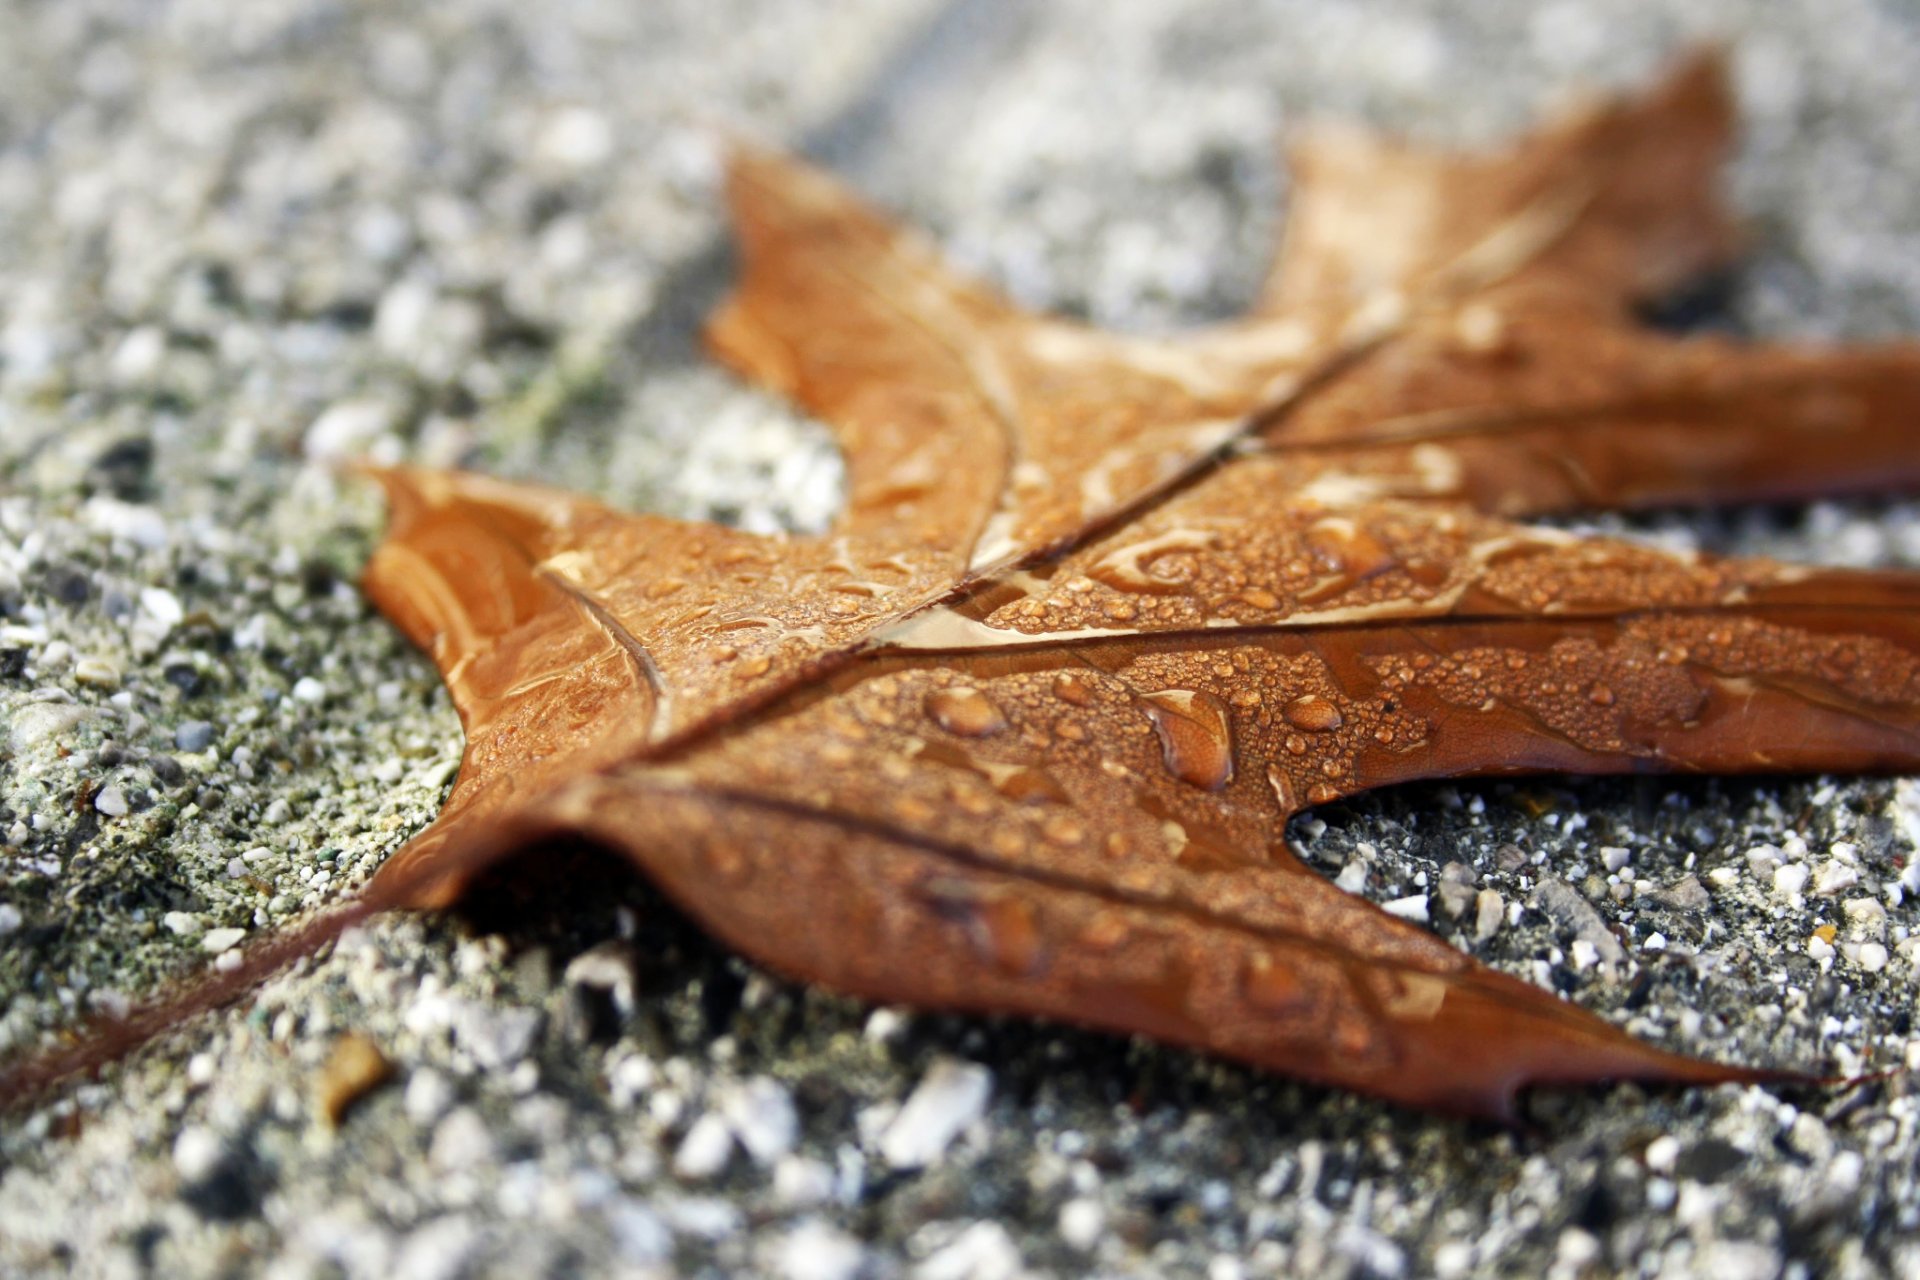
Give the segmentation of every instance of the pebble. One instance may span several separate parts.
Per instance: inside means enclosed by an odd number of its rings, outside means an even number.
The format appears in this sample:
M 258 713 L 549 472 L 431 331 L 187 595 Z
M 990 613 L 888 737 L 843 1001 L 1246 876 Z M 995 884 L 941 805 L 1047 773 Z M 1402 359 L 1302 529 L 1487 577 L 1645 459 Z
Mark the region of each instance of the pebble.
M 429 1144 L 428 1159 L 431 1166 L 442 1174 L 477 1168 L 492 1162 L 495 1156 L 495 1145 L 489 1128 L 478 1112 L 471 1107 L 462 1106 L 448 1113 L 435 1127 Z
M 670 1260 L 673 1248 L 673 1235 L 659 1214 L 633 1199 L 621 1198 L 608 1205 L 603 1211 L 613 1235 L 615 1246 L 622 1260 L 632 1265 L 643 1267 L 657 1266 Z
M 180 1131 L 174 1142 L 172 1151 L 174 1166 L 181 1177 L 190 1183 L 203 1181 L 218 1169 L 226 1155 L 225 1144 L 214 1132 L 204 1126 L 190 1125 Z
M 520 1007 L 496 1007 L 474 1001 L 460 1003 L 451 1020 L 456 1042 L 470 1053 L 477 1064 L 483 1068 L 496 1071 L 514 1066 L 529 1052 L 541 1028 L 543 1016 L 539 1009 Z
M 915 1280 L 1012 1280 L 1022 1272 L 1022 1263 L 1017 1247 L 1004 1227 L 997 1223 L 981 1221 L 968 1226 L 948 1244 L 932 1253 L 915 1267 L 911 1273 Z
M 197 753 L 205 750 L 212 743 L 214 736 L 214 728 L 211 723 L 203 720 L 190 720 L 181 723 L 175 730 L 174 741 L 176 748 L 184 752 Z
M 1068 1201 L 1062 1206 L 1058 1218 L 1058 1230 L 1062 1239 L 1069 1247 L 1082 1252 L 1091 1251 L 1105 1231 L 1106 1217 L 1104 1209 L 1098 1200 L 1088 1197 L 1078 1197 Z
M 19 909 L 11 903 L 0 902 L 0 938 L 9 935 L 20 929 L 23 922 L 23 916 Z
M 769 1077 L 758 1077 L 721 1090 L 718 1109 L 735 1138 L 757 1164 L 767 1167 L 791 1150 L 799 1134 L 798 1116 L 790 1092 Z
M 774 1272 L 786 1280 L 853 1280 L 867 1263 L 866 1251 L 856 1239 L 839 1229 L 821 1221 L 809 1219 L 798 1224 L 776 1246 L 772 1260 Z
M 1802 864 L 1790 863 L 1777 867 L 1773 873 L 1772 886 L 1774 896 L 1790 899 L 1802 893 L 1805 888 L 1810 875 L 1808 868 Z
M 1625 847 L 1615 846 L 1603 846 L 1599 851 L 1605 869 L 1610 873 L 1619 871 L 1631 861 L 1631 851 Z
M 123 817 L 129 812 L 129 802 L 123 790 L 117 786 L 110 785 L 100 789 L 94 796 L 94 808 L 103 815 L 110 817 Z
M 1430 915 L 1429 894 L 1420 893 L 1386 901 L 1380 905 L 1389 914 L 1401 919 L 1421 923 L 1429 922 Z
M 408 1118 L 417 1125 L 424 1126 L 431 1124 L 445 1114 L 454 1101 L 454 1089 L 444 1075 L 431 1068 L 418 1068 L 411 1073 L 403 1093 L 402 1106 Z
M 1859 874 L 1854 868 L 1835 860 L 1823 863 L 1814 875 L 1814 893 L 1818 896 L 1833 896 L 1859 884 Z
M 922 1167 L 937 1162 L 952 1143 L 967 1127 L 983 1117 L 993 1084 L 992 1072 L 979 1065 L 943 1058 L 933 1064 L 878 1140 L 879 1152 L 891 1167 L 902 1169 Z
M 1690 911 L 1704 911 L 1712 906 L 1712 898 L 1697 876 L 1688 875 L 1650 894 L 1651 901 L 1677 910 Z
M 1486 942 L 1500 931 L 1505 915 L 1505 904 L 1501 894 L 1490 888 L 1480 889 L 1476 897 L 1474 934 L 1477 942 Z
M 240 943 L 246 936 L 246 929 L 237 927 L 219 927 L 207 931 L 201 936 L 200 945 L 202 950 L 213 954 L 217 954 L 228 951 Z
M 1623 963 L 1626 957 L 1624 948 L 1593 904 L 1574 886 L 1556 877 L 1543 875 L 1533 890 L 1528 902 L 1575 939 L 1591 946 L 1597 960 L 1613 965 Z
M 295 700 L 310 704 L 317 704 L 326 700 L 328 688 L 319 680 L 308 675 L 296 681 L 291 690 L 291 695 Z
M 833 1197 L 836 1181 L 834 1171 L 822 1161 L 807 1156 L 785 1155 L 774 1164 L 772 1180 L 772 1192 L 776 1203 L 791 1209 L 808 1209 L 825 1203 Z
M 178 936 L 188 936 L 199 932 L 202 926 L 198 917 L 191 913 L 180 911 L 169 911 L 162 916 L 162 924 L 168 931 Z
M 703 1181 L 714 1177 L 723 1171 L 730 1160 L 735 1140 L 726 1121 L 717 1113 L 709 1112 L 702 1115 L 691 1125 L 677 1149 L 672 1163 L 673 1171 L 681 1178 L 693 1181 Z
M 1884 944 L 1876 941 L 1868 941 L 1860 945 L 1855 957 L 1855 961 L 1861 969 L 1869 973 L 1878 973 L 1885 969 L 1890 959 L 1888 950 Z

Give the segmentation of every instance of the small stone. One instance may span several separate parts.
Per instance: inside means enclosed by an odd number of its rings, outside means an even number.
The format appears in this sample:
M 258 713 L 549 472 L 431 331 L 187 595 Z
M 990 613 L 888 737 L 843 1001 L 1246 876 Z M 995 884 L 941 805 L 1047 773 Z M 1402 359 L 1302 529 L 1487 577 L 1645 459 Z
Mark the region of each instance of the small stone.
M 758 1077 L 722 1091 L 718 1107 L 736 1139 L 754 1161 L 763 1166 L 769 1165 L 791 1150 L 798 1136 L 798 1117 L 791 1094 L 777 1082 L 767 1077 Z
M 1021 1274 L 1022 1263 L 1017 1247 L 1004 1227 L 997 1223 L 981 1221 L 970 1225 L 949 1243 L 924 1259 L 911 1273 L 915 1280 L 1011 1280 Z
M 1442 912 L 1451 919 L 1463 917 L 1475 901 L 1476 893 L 1471 885 L 1442 878 L 1436 888 Z
M 866 1250 L 856 1239 L 835 1227 L 817 1220 L 806 1220 L 791 1230 L 772 1252 L 773 1272 L 787 1280 L 854 1280 L 866 1263 Z
M 451 1083 L 441 1073 L 430 1068 L 420 1068 L 412 1072 L 403 1093 L 402 1108 L 411 1121 L 423 1127 L 433 1123 L 446 1113 L 455 1098 Z
M 23 923 L 23 916 L 19 909 L 11 903 L 0 903 L 0 937 L 4 937 L 17 931 Z
M 202 1126 L 192 1125 L 182 1129 L 175 1140 L 172 1153 L 175 1169 L 184 1180 L 191 1183 L 204 1181 L 217 1171 L 226 1156 L 225 1145 L 215 1133 Z
M 1645 1163 L 1649 1169 L 1657 1173 L 1666 1174 L 1673 1171 L 1680 1152 L 1680 1142 L 1671 1135 L 1661 1135 L 1648 1144 L 1644 1154 Z
M 221 927 L 209 930 L 202 935 L 200 942 L 201 949 L 209 953 L 217 954 L 229 951 L 240 943 L 246 937 L 246 929 L 237 927 Z
M 205 750 L 213 742 L 214 728 L 211 723 L 203 720 L 188 720 L 177 726 L 174 735 L 174 742 L 177 749 L 189 753 L 197 753 Z
M 338 403 L 325 410 L 309 427 L 303 439 L 304 451 L 308 458 L 321 461 L 352 457 L 365 453 L 376 438 L 391 428 L 394 421 L 394 412 L 387 404 L 376 400 L 357 400 Z
M 1631 851 L 1627 848 L 1615 846 L 1604 846 L 1599 850 L 1603 865 L 1609 873 L 1618 872 L 1631 861 Z
M 1505 904 L 1501 895 L 1491 888 L 1482 888 L 1477 895 L 1475 903 L 1475 940 L 1482 943 L 1492 938 L 1500 929 L 1505 917 Z
M 1844 891 L 1860 883 L 1858 872 L 1852 867 L 1835 860 L 1822 864 L 1814 875 L 1813 890 L 1817 896 L 1830 896 Z
M 1855 959 L 1860 968 L 1869 973 L 1877 973 L 1885 968 L 1890 958 L 1888 950 L 1884 944 L 1876 941 L 1869 941 L 1861 944 Z
M 441 1173 L 450 1173 L 482 1166 L 493 1163 L 495 1148 L 490 1131 L 479 1113 L 471 1107 L 460 1107 L 447 1114 L 436 1127 L 429 1145 L 428 1158 L 430 1166 Z
M 129 803 L 123 790 L 117 786 L 110 785 L 100 789 L 94 796 L 94 808 L 103 815 L 110 817 L 121 817 L 129 812 Z
M 603 1212 L 612 1233 L 615 1246 L 622 1260 L 637 1267 L 652 1268 L 665 1264 L 672 1255 L 673 1239 L 671 1231 L 659 1215 L 645 1205 L 630 1199 L 622 1199 L 608 1206 Z
M 673 1171 L 681 1178 L 694 1181 L 704 1181 L 721 1173 L 731 1158 L 734 1140 L 726 1121 L 716 1112 L 708 1112 L 699 1117 L 689 1129 L 676 1151 L 673 1161 Z
M 200 932 L 202 926 L 197 916 L 184 911 L 169 911 L 162 916 L 162 924 L 168 931 L 178 936 L 188 936 Z
M 1649 896 L 1652 901 L 1677 910 L 1690 911 L 1702 911 L 1712 907 L 1711 897 L 1696 875 L 1688 875 L 1658 890 Z
M 121 682 L 121 671 L 111 662 L 102 658 L 89 656 L 80 658 L 73 667 L 73 676 L 76 681 L 86 686 L 103 689 L 117 689 Z
M 348 1033 L 339 1037 L 316 1082 L 316 1093 L 321 1111 L 330 1125 L 337 1127 L 359 1101 L 392 1078 L 395 1068 L 370 1038 L 357 1033 Z
M 1835 953 L 1835 949 L 1830 941 L 1816 933 L 1809 938 L 1806 945 L 1806 950 L 1809 957 L 1818 962 L 1831 960 Z
M 881 1156 L 895 1169 L 916 1168 L 936 1163 L 959 1134 L 984 1115 L 993 1084 L 992 1073 L 980 1065 L 943 1058 L 934 1063 L 877 1141 Z
M 1390 900 L 1382 904 L 1382 909 L 1389 914 L 1401 919 L 1422 923 L 1428 922 L 1430 915 L 1429 895 L 1421 893 Z
M 291 691 L 291 695 L 295 700 L 311 704 L 323 703 L 327 696 L 326 686 L 316 678 L 308 676 L 297 680 Z
M 1790 899 L 1798 895 L 1805 889 L 1810 873 L 1803 864 L 1789 863 L 1777 867 L 1773 873 L 1772 882 L 1773 896 Z
M 185 611 L 179 600 L 172 592 L 160 587 L 148 587 L 142 589 L 139 595 L 141 608 L 159 627 L 169 631 L 184 621 Z
M 1439 879 L 1442 884 L 1451 883 L 1470 886 L 1477 883 L 1477 875 L 1469 865 L 1458 861 L 1448 861 L 1440 870 Z
M 1058 1219 L 1058 1230 L 1062 1239 L 1069 1247 L 1081 1252 L 1090 1252 L 1099 1241 L 1105 1230 L 1106 1218 L 1105 1212 L 1099 1201 L 1089 1197 L 1081 1197 L 1070 1200 L 1062 1206 Z
M 527 1055 L 539 1033 L 543 1015 L 539 1009 L 519 1007 L 497 1008 L 474 1002 L 461 1004 L 454 1017 L 453 1028 L 456 1042 L 471 1054 L 475 1062 L 483 1068 L 496 1071 L 512 1067 Z
M 1774 873 L 1784 862 L 1784 857 L 1780 849 L 1771 845 L 1760 845 L 1749 849 L 1745 856 L 1749 868 L 1755 876 L 1764 879 L 1772 877 Z
M 1348 893 L 1358 893 L 1365 887 L 1368 871 L 1364 861 L 1357 857 L 1347 863 L 1334 879 L 1335 886 Z
M 772 1189 L 775 1201 L 783 1207 L 791 1209 L 809 1209 L 825 1203 L 832 1198 L 835 1187 L 834 1171 L 822 1161 L 806 1156 L 788 1155 L 780 1158 L 773 1168 Z

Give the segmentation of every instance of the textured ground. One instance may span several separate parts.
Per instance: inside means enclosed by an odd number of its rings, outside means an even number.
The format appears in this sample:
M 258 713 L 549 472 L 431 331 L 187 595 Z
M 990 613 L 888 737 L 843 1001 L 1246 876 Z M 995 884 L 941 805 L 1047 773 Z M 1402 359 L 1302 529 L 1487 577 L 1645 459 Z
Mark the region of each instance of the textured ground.
M 11 67 L 0 89 L 0 1044 L 22 1045 L 347 892 L 432 813 L 458 759 L 459 730 L 433 675 L 351 589 L 380 518 L 377 502 L 302 457 L 357 453 L 472 465 L 755 528 L 819 526 L 835 505 L 839 470 L 820 430 L 699 364 L 692 326 L 724 285 L 710 123 L 808 149 L 937 234 L 954 255 L 1028 301 L 1142 331 L 1218 317 L 1249 299 L 1286 190 L 1269 145 L 1290 123 L 1340 115 L 1454 140 L 1493 139 L 1570 81 L 1629 83 L 1693 33 L 1735 38 L 1749 125 L 1733 185 L 1754 226 L 1753 262 L 1709 318 L 1756 333 L 1862 337 L 1920 331 L 1920 21 L 1894 1 L 1444 4 L 1444 0 L 1040 4 L 576 0 L 562 5 L 193 0 L 167 5 L 7 2 L 0 15 Z M 1849 1093 L 1547 1094 L 1520 1136 L 1419 1117 L 1153 1047 L 1035 1026 L 882 1012 L 777 982 L 705 944 L 644 889 L 584 867 L 501 892 L 471 918 L 387 920 L 0 1135 L 0 1271 L 105 1275 L 739 1274 L 987 1280 L 1020 1274 L 1920 1275 L 1920 1093 L 1904 1075 Z M 1431 889 L 1436 929 L 1479 954 L 1678 1048 L 1850 1071 L 1920 1062 L 1915 1028 L 1920 787 L 1820 779 L 1423 787 L 1328 809 L 1293 832 L 1326 872 L 1382 900 Z M 1920 565 L 1920 505 L 1663 515 L 1631 526 L 1661 539 L 1834 562 Z M 321 1117 L 329 1053 L 349 1030 L 376 1042 L 397 1072 L 335 1131 Z M 1453 861 L 1509 907 L 1484 940 L 1439 882 Z M 1632 940 L 1622 972 L 1581 969 L 1578 942 L 1611 923 Z

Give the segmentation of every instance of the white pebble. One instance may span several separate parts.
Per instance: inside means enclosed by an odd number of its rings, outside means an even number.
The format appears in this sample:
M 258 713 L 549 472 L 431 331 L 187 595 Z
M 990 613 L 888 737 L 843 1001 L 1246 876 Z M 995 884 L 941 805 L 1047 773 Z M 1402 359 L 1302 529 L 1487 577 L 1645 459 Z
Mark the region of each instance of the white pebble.
M 482 1117 L 472 1107 L 461 1107 L 448 1114 L 436 1127 L 429 1145 L 428 1161 L 431 1167 L 440 1172 L 451 1173 L 486 1166 L 494 1160 L 495 1148 L 491 1133 Z
M 157 587 L 148 587 L 141 590 L 139 596 L 142 609 L 159 624 L 170 630 L 184 620 L 184 610 L 178 598 L 170 591 Z
M 1677 1139 L 1670 1135 L 1661 1135 L 1650 1142 L 1645 1151 L 1645 1162 L 1650 1170 L 1661 1174 L 1669 1173 L 1674 1169 L 1680 1149 L 1680 1145 Z
M 123 791 L 118 786 L 108 786 L 101 789 L 94 797 L 94 808 L 107 817 L 123 817 L 129 810 L 129 804 Z
M 769 1165 L 791 1150 L 798 1136 L 798 1117 L 790 1092 L 769 1077 L 758 1077 L 723 1091 L 719 1103 L 719 1110 L 736 1139 L 754 1161 L 763 1166 Z
M 877 1142 L 881 1156 L 894 1168 L 916 1168 L 936 1163 L 959 1134 L 984 1114 L 994 1081 L 991 1072 L 977 1064 L 941 1059 L 931 1067 Z
M 1821 865 L 1814 878 L 1814 891 L 1816 895 L 1827 896 L 1839 893 L 1859 883 L 1858 871 L 1838 861 L 1830 861 Z
M 18 908 L 10 903 L 0 903 L 0 937 L 6 936 L 18 930 L 23 922 L 22 914 Z
M 299 679 L 294 685 L 291 692 L 294 699 L 311 704 L 323 702 L 327 696 L 326 686 L 318 679 L 308 676 Z
M 1776 897 L 1789 898 L 1797 896 L 1804 890 L 1809 877 L 1809 870 L 1802 864 L 1786 864 L 1778 867 L 1773 874 L 1773 892 Z
M 970 1225 L 948 1244 L 927 1257 L 911 1272 L 916 1280 L 1012 1280 L 1021 1273 L 1022 1263 L 1018 1250 L 1006 1229 L 997 1223 L 982 1221 Z
M 1090 1251 L 1098 1242 L 1105 1229 L 1105 1213 L 1100 1203 L 1093 1198 L 1081 1197 L 1067 1201 L 1060 1210 L 1057 1228 L 1062 1239 L 1069 1247 L 1082 1252 Z
M 421 1126 L 431 1124 L 444 1115 L 454 1100 L 454 1090 L 446 1077 L 431 1068 L 422 1067 L 413 1072 L 407 1081 L 402 1100 L 403 1109 L 410 1120 Z
M 1358 893 L 1364 888 L 1367 877 L 1367 866 L 1361 859 L 1355 858 L 1344 866 L 1335 878 L 1334 882 L 1337 887 L 1348 893 Z
M 235 927 L 222 927 L 209 930 L 201 937 L 200 944 L 202 950 L 216 954 L 228 951 L 242 941 L 246 935 L 246 929 Z
M 181 1131 L 174 1142 L 172 1154 L 175 1167 L 182 1178 L 189 1182 L 198 1182 L 209 1176 L 217 1169 L 225 1154 L 224 1143 L 210 1130 L 200 1126 L 189 1126 Z
M 1430 913 L 1428 894 L 1421 893 L 1407 896 L 1385 902 L 1382 906 L 1387 913 L 1401 919 L 1421 923 L 1428 922 Z
M 689 1129 L 676 1151 L 673 1161 L 673 1171 L 683 1179 L 700 1181 L 712 1178 L 723 1171 L 731 1157 L 734 1140 L 727 1124 L 717 1113 L 709 1112 L 700 1116 Z
M 860 1273 L 866 1261 L 865 1250 L 857 1240 L 839 1229 L 818 1220 L 807 1220 L 795 1227 L 778 1246 L 774 1256 L 774 1271 L 786 1280 L 851 1280 Z
M 1600 849 L 1600 854 L 1604 865 L 1609 872 L 1618 872 L 1631 861 L 1631 851 L 1627 848 L 1615 846 L 1605 846 Z
M 1816 934 L 1809 937 L 1806 946 L 1807 954 L 1816 961 L 1829 961 L 1835 953 L 1833 946 L 1822 936 Z
M 198 917 L 191 913 L 180 911 L 168 911 L 162 918 L 162 924 L 168 930 L 178 936 L 186 936 L 199 932 L 201 927 Z
M 772 1189 L 775 1202 L 785 1208 L 798 1209 L 812 1208 L 825 1203 L 833 1196 L 835 1182 L 834 1171 L 822 1161 L 806 1156 L 788 1155 L 780 1158 L 773 1168 Z
M 1861 944 L 1855 962 L 1868 973 L 1878 973 L 1886 967 L 1890 955 L 1884 944 L 1874 941 Z

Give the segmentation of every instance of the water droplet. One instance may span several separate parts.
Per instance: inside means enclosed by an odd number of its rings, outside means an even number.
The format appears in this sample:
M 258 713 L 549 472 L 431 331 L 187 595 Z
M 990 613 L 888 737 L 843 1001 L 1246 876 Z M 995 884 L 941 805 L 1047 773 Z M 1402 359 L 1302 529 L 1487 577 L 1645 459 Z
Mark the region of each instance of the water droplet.
M 1603 683 L 1596 683 L 1589 688 L 1588 699 L 1593 705 L 1601 707 L 1609 707 L 1615 704 L 1616 696 L 1613 690 Z
M 1162 593 L 1180 592 L 1187 587 L 1190 575 L 1173 571 L 1171 566 L 1162 566 L 1157 562 L 1173 553 L 1202 551 L 1215 546 L 1219 538 L 1210 531 L 1187 528 L 1176 528 L 1156 536 L 1110 552 L 1087 570 L 1091 576 L 1117 589 L 1135 592 Z
M 1279 600 L 1271 591 L 1255 588 L 1241 592 L 1238 598 L 1252 608 L 1263 611 L 1271 611 L 1277 608 Z
M 965 686 L 938 689 L 926 696 L 925 706 L 928 713 L 942 729 L 961 737 L 985 737 L 1007 728 L 1007 721 L 997 706 L 977 689 Z
M 1054 696 L 1072 705 L 1083 707 L 1091 704 L 1093 697 L 1093 690 L 1089 681 L 1083 676 L 1072 673 L 1063 673 L 1053 678 L 1052 689 Z
M 1179 780 L 1203 790 L 1213 791 L 1224 787 L 1233 775 L 1233 742 L 1227 709 L 1218 697 L 1205 692 L 1174 689 L 1143 695 L 1152 724 L 1160 740 L 1163 760 L 1169 772 Z
M 1310 803 L 1315 804 L 1328 803 L 1339 798 L 1340 792 L 1337 787 L 1326 783 L 1316 783 L 1309 789 L 1308 796 Z
M 1344 722 L 1344 717 L 1337 705 L 1330 700 L 1318 695 L 1308 694 L 1297 698 L 1287 704 L 1281 713 L 1289 725 L 1308 732 L 1327 732 L 1341 727 Z

